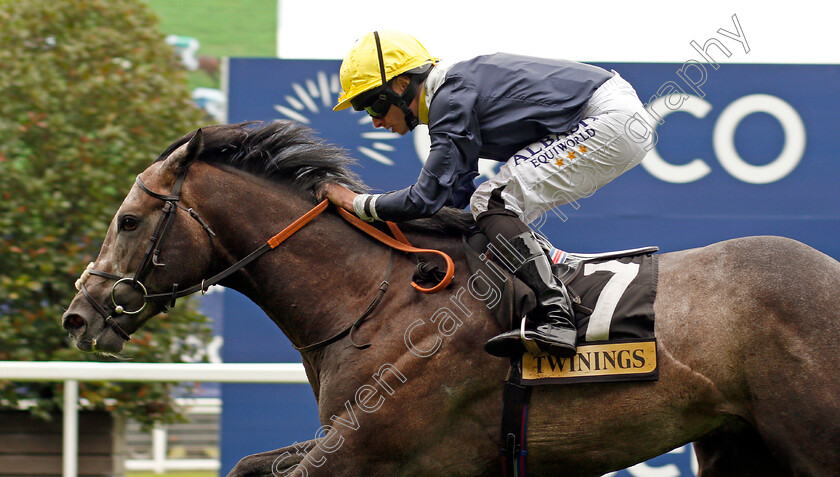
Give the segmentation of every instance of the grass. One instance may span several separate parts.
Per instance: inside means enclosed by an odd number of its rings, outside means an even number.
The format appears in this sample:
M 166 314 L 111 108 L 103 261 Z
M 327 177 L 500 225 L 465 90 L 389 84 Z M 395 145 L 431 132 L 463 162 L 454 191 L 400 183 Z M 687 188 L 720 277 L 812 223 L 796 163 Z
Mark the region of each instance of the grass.
M 160 29 L 162 33 L 193 37 L 199 40 L 201 44 L 198 54 L 220 58 L 224 56 L 237 57 L 276 57 L 277 35 L 277 0 L 145 0 L 160 19 Z M 190 72 L 189 81 L 191 88 L 200 87 L 219 88 L 219 79 L 211 77 L 202 71 Z M 1 4 L 16 0 L 0 0 Z
M 236 57 L 276 57 L 277 33 L 277 0 L 177 0 L 145 0 L 160 19 L 160 28 L 163 34 L 173 34 L 196 38 L 200 43 L 199 55 L 221 58 L 225 56 Z M 219 80 L 200 70 L 188 74 L 191 88 L 200 87 L 219 88 Z
M 197 38 L 201 42 L 200 54 L 213 56 L 243 56 L 276 57 L 277 0 L 177 0 L 145 0 L 160 18 L 162 31 L 167 34 L 175 34 Z

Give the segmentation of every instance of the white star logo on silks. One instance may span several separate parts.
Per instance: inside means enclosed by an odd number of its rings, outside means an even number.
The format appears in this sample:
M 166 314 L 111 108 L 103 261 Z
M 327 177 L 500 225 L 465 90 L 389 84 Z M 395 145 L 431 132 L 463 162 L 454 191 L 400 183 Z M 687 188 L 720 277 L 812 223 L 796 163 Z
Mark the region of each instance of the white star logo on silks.
M 287 118 L 310 126 L 312 122 L 310 115 L 320 114 L 324 110 L 331 113 L 341 89 L 338 75 L 319 71 L 314 79 L 291 83 L 294 95 L 285 95 L 286 104 L 275 104 L 274 109 Z M 373 123 L 371 117 L 367 114 L 363 114 L 358 121 L 361 137 L 372 141 L 370 144 L 358 147 L 358 151 L 370 159 L 386 165 L 394 165 L 394 161 L 387 155 L 397 149 L 392 145 L 386 141 L 398 139 L 400 135 L 386 131 L 372 131 L 363 126 Z M 359 114 L 359 112 L 349 109 L 351 114 Z

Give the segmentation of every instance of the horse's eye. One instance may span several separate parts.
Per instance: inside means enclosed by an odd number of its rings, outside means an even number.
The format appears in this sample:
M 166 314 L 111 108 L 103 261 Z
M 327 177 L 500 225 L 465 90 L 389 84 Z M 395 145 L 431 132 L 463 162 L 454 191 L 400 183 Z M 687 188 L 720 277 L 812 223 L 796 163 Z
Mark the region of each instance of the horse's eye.
M 138 225 L 139 221 L 135 217 L 131 216 L 126 216 L 121 219 L 119 226 L 120 230 L 125 231 L 132 231 L 136 229 Z

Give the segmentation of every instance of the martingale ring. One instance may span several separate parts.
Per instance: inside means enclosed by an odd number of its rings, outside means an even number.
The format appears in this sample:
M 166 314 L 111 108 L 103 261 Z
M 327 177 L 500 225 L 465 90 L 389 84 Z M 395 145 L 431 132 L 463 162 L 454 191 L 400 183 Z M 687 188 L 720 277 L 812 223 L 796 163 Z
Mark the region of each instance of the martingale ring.
M 148 302 L 144 301 L 142 305 L 139 309 L 132 311 L 125 310 L 123 306 L 116 303 L 115 295 L 115 291 L 118 285 L 122 282 L 129 281 L 136 284 L 140 287 L 142 291 L 144 296 L 148 294 L 146 287 L 139 281 L 137 281 L 132 278 L 123 278 L 116 281 L 113 286 L 110 294 L 112 302 L 115 308 L 114 311 L 117 314 L 126 314 L 130 315 L 137 314 L 144 310 Z

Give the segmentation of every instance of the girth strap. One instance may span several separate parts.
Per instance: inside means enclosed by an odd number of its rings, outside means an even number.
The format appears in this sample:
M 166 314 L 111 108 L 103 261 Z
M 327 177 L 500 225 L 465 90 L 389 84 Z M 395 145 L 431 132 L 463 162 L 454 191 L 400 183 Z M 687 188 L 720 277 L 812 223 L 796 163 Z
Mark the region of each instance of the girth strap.
M 527 477 L 527 472 L 526 462 L 527 458 L 526 442 L 527 430 L 527 417 L 532 387 L 521 384 L 521 373 L 519 359 L 512 359 L 508 379 L 504 382 L 501 433 L 502 445 L 501 449 L 503 477 Z

